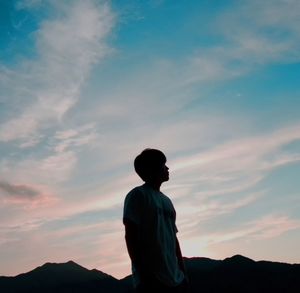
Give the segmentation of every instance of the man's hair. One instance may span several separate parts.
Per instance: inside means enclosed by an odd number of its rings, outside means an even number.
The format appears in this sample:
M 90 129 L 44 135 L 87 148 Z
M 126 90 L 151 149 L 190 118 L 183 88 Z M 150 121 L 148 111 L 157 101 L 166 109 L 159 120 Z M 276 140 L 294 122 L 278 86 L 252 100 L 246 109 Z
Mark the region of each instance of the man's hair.
M 134 166 L 136 173 L 140 176 L 143 181 L 147 181 L 155 176 L 155 174 L 161 165 L 165 164 L 167 160 L 166 157 L 162 151 L 155 149 L 148 148 L 144 150 L 135 158 L 134 162 Z

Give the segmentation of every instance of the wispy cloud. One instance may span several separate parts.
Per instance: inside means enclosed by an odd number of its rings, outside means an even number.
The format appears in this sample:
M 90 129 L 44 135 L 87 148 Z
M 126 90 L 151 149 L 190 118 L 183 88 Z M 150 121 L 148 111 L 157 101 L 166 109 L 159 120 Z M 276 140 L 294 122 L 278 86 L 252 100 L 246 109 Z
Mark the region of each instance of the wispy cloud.
M 220 44 L 208 48 L 199 48 L 198 53 L 194 56 L 190 58 L 184 76 L 183 83 L 187 84 L 231 79 L 243 75 L 268 64 L 276 64 L 294 62 L 300 61 L 300 38 L 299 1 L 295 0 L 287 1 L 283 0 L 265 1 L 254 0 L 235 3 L 230 6 L 218 16 L 210 26 L 212 33 L 220 38 Z
M 13 68 L 1 66 L 0 81 L 3 90 L 1 96 L 7 115 L 1 116 L 0 140 L 15 149 L 15 155 L 2 158 L 0 168 L 4 182 L 10 182 L 12 177 L 17 184 L 6 185 L 6 194 L 10 185 L 10 191 L 17 192 L 17 187 L 29 196 L 29 187 L 39 185 L 51 190 L 48 194 L 56 194 L 59 184 L 69 179 L 78 160 L 77 150 L 84 145 L 91 144 L 97 138 L 96 129 L 92 124 L 64 126 L 63 120 L 66 114 L 76 103 L 80 97 L 82 87 L 89 75 L 93 65 L 102 60 L 112 51 L 107 44 L 107 38 L 114 24 L 114 16 L 108 4 L 89 1 L 73 1 L 71 5 L 57 1 L 48 4 L 54 5 L 53 13 L 48 19 L 41 22 L 39 28 L 32 34 L 36 42 L 37 58 L 30 60 L 24 60 Z M 41 3 L 37 1 L 24 1 L 17 4 L 17 9 L 36 9 Z M 43 146 L 37 151 L 28 151 L 25 149 L 34 149 L 38 144 Z M 25 186 L 29 186 L 26 191 Z
M 180 217 L 178 224 L 180 227 L 182 237 L 185 239 L 198 235 L 207 221 L 216 219 L 225 215 L 235 214 L 237 211 L 250 205 L 261 199 L 266 192 L 264 191 L 258 191 L 260 192 L 255 192 L 244 195 L 239 195 L 240 198 L 236 198 L 229 201 L 223 198 L 211 199 L 202 200 L 201 203 L 196 203 L 193 201 L 189 201 L 181 202 L 178 206 L 177 210 L 179 211 Z
M 255 136 L 224 143 L 214 148 L 193 155 L 180 157 L 172 162 L 171 175 L 172 179 L 165 190 L 167 194 L 172 194 L 179 216 L 178 224 L 183 237 L 188 243 L 190 237 L 204 233 L 203 229 L 208 221 L 223 219 L 227 215 L 237 215 L 239 210 L 259 205 L 267 194 L 275 193 L 271 185 L 268 190 L 263 190 L 260 184 L 274 169 L 298 162 L 300 158 L 298 151 L 287 151 L 285 147 L 300 140 L 299 126 L 294 125 L 263 135 Z M 277 224 L 276 216 L 264 218 L 260 221 L 254 220 L 250 223 L 245 223 L 245 219 L 240 219 L 241 228 L 234 232 L 224 231 L 223 237 L 236 237 L 240 234 L 245 235 L 257 233 L 257 235 L 274 235 L 269 231 L 278 231 L 278 235 L 284 232 L 285 228 L 281 232 L 280 228 L 272 230 Z M 295 221 L 288 221 L 288 225 L 282 224 L 281 227 L 298 227 Z M 218 235 L 213 235 L 211 239 L 218 239 Z M 279 217 L 283 222 L 288 218 Z
M 259 255 L 265 259 L 266 255 L 261 255 L 258 251 L 245 249 L 245 246 L 258 247 L 260 248 L 257 250 L 263 250 L 261 246 L 264 241 L 268 241 L 275 246 L 282 238 L 286 232 L 299 229 L 300 227 L 300 223 L 299 219 L 295 219 L 281 213 L 276 214 L 268 214 L 259 218 L 242 223 L 238 223 L 233 227 L 223 227 L 222 231 L 209 232 L 201 231 L 201 234 L 190 235 L 182 238 L 182 244 L 184 253 L 189 256 L 208 255 L 212 255 L 217 258 L 224 257 L 228 257 L 228 247 L 231 247 L 229 250 L 232 255 L 238 252 L 249 255 L 256 259 Z M 288 253 L 284 252 L 282 254 L 273 256 L 273 259 L 284 260 Z M 268 246 L 266 250 L 273 251 L 274 247 Z M 235 247 L 233 252 L 232 247 Z
M 300 139 L 300 130 L 299 125 L 294 125 L 267 134 L 240 139 L 230 141 L 205 151 L 187 156 L 183 156 L 173 161 L 171 171 L 175 184 L 173 188 L 171 183 L 168 189 L 176 194 L 178 189 L 178 185 L 186 189 L 186 195 L 192 193 L 201 200 L 206 197 L 211 196 L 218 196 L 226 194 L 241 192 L 253 188 L 274 169 L 289 164 L 299 161 L 300 157 L 298 151 L 291 152 L 284 151 L 284 147 Z
M 94 125 L 92 124 L 88 124 L 86 125 L 80 126 L 79 128 L 75 129 L 74 128 L 66 130 L 61 131 L 57 131 L 55 135 L 54 136 L 54 149 L 57 153 L 61 153 L 67 150 L 68 149 L 74 149 L 74 148 L 86 145 L 90 146 L 97 141 L 97 132 Z
M 23 226 L 27 224 L 29 216 L 26 212 L 30 208 L 30 219 L 39 225 L 50 219 L 74 213 L 74 207 L 63 203 L 62 183 L 70 179 L 78 160 L 78 153 L 82 147 L 87 145 L 91 146 L 97 137 L 97 131 L 93 123 L 85 123 L 65 124 L 65 117 L 68 112 L 78 101 L 81 97 L 81 90 L 94 65 L 100 62 L 111 52 L 111 48 L 107 45 L 107 39 L 114 24 L 114 16 L 108 3 L 92 1 L 74 1 L 68 4 L 61 1 L 53 1 L 48 3 L 52 8 L 49 18 L 41 21 L 38 28 L 32 35 L 36 45 L 36 58 L 23 61 L 10 68 L 1 64 L 0 79 L 1 89 L 1 112 L 0 141 L 3 145 L 13 149 L 10 155 L 2 156 L 0 163 L 1 181 L 1 202 L 5 205 L 1 207 L 2 224 Z M 41 1 L 25 1 L 18 2 L 17 9 L 39 9 Z M 50 216 L 53 205 L 57 207 L 58 214 Z
M 152 59 L 145 65 L 143 59 L 138 70 L 126 67 L 115 76 L 111 72 L 101 81 L 101 72 L 94 81 L 88 79 L 93 70 L 101 71 L 101 64 L 113 49 L 108 44 L 116 20 L 109 2 L 88 1 L 49 1 L 54 13 L 41 22 L 37 31 L 32 35 L 36 46 L 36 57 L 10 68 L 2 65 L 0 69 L 1 103 L 0 128 L 1 147 L 8 155 L 0 158 L 0 194 L 3 205 L 0 209 L 1 250 L 5 256 L 4 266 L 8 264 L 15 251 L 22 252 L 21 264 L 40 265 L 43 260 L 63 261 L 73 259 L 88 267 L 96 267 L 114 275 L 129 271 L 129 260 L 126 253 L 121 216 L 124 197 L 131 187 L 142 183 L 134 173 L 132 162 L 136 154 L 146 147 L 158 147 L 167 153 L 171 181 L 162 186 L 162 190 L 174 200 L 183 244 L 202 245 L 217 245 L 244 237 L 253 241 L 267 237 L 271 239 L 287 231 L 299 228 L 298 221 L 286 215 L 276 213 L 256 219 L 254 214 L 236 224 L 231 223 L 221 232 L 211 222 L 221 220 L 257 206 L 273 191 L 272 186 L 262 187 L 261 183 L 277 168 L 285 167 L 300 160 L 299 150 L 287 148 L 300 140 L 300 123 L 282 126 L 274 125 L 267 130 L 254 129 L 252 115 L 228 115 L 221 110 L 209 108 L 209 95 L 205 87 L 211 80 L 217 87 L 219 81 L 234 78 L 266 65 L 299 59 L 299 32 L 298 3 L 294 1 L 253 1 L 239 3 L 218 17 L 211 26 L 221 42 L 207 48 L 195 48 L 197 53 L 180 57 L 176 60 Z M 19 4 L 19 9 L 37 9 L 42 2 L 29 0 Z M 203 231 L 203 223 L 210 224 L 210 233 Z M 120 52 L 117 57 L 128 58 L 127 52 Z M 283 39 L 276 36 L 277 32 L 287 34 Z M 46 247 L 48 252 L 46 257 L 40 247 Z M 196 103 L 204 98 L 203 108 Z M 201 90 L 195 90 L 200 84 Z
M 31 158 L 25 159 L 19 162 L 4 160 L 2 162 L 2 176 L 5 178 L 9 178 L 12 176 L 19 182 L 31 182 L 33 181 L 39 184 L 51 185 L 55 183 L 57 184 L 60 182 L 66 181 L 71 175 L 75 165 L 77 161 L 76 155 L 71 151 L 66 151 L 62 153 L 57 153 L 46 156 L 40 159 L 38 158 Z
M 231 241 L 239 239 L 244 237 L 257 239 L 268 238 L 273 238 L 277 237 L 286 232 L 291 230 L 300 228 L 300 221 L 296 219 L 292 219 L 287 216 L 283 215 L 276 215 L 272 214 L 263 217 L 257 220 L 251 221 L 240 226 L 240 227 L 225 232 L 219 232 L 210 234 L 207 236 L 210 243 L 219 243 L 227 241 Z
M 21 0 L 17 2 L 16 7 L 18 9 L 30 9 L 34 8 L 38 6 L 42 3 L 42 0 Z
M 20 141 L 22 147 L 35 145 L 41 140 L 40 131 L 50 128 L 60 123 L 65 114 L 73 107 L 80 95 L 81 88 L 89 73 L 93 64 L 104 58 L 111 51 L 106 44 L 106 38 L 113 25 L 113 16 L 107 4 L 101 4 L 101 9 L 98 9 L 94 1 L 76 1 L 71 5 L 67 5 L 61 2 L 55 2 L 60 13 L 52 18 L 42 23 L 35 35 L 39 59 L 23 63 L 15 72 L 2 71 L 4 81 L 6 74 L 14 78 L 7 95 L 21 94 L 23 102 L 18 110 L 12 117 L 3 123 L 0 128 L 0 141 L 8 142 L 16 140 Z

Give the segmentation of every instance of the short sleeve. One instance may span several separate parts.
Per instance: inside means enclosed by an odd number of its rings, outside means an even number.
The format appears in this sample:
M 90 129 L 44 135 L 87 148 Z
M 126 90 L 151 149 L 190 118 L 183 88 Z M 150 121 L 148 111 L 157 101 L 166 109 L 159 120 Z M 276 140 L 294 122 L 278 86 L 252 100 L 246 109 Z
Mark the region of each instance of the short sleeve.
M 125 223 L 127 219 L 128 220 L 138 225 L 140 225 L 144 207 L 143 193 L 140 191 L 136 189 L 135 189 L 130 192 L 127 195 L 125 199 L 124 205 L 123 216 L 123 223 Z

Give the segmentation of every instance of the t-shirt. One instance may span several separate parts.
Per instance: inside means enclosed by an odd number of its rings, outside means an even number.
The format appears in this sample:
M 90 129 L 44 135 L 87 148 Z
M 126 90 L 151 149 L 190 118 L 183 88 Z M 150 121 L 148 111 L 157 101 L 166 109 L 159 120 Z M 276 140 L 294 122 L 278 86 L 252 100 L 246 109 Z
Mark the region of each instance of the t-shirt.
M 175 223 L 176 219 L 176 212 L 170 199 L 161 192 L 154 189 L 146 183 L 141 186 L 136 187 L 128 193 L 125 199 L 123 217 L 123 221 L 127 219 L 133 222 L 137 225 L 139 233 L 139 244 L 142 250 L 147 247 L 143 256 L 145 262 L 152 268 L 152 272 L 159 281 L 168 286 L 175 286 L 180 284 L 184 278 L 184 273 L 180 270 L 176 254 L 176 234 L 178 231 Z M 134 284 L 138 285 L 140 282 L 139 272 L 137 271 L 134 263 L 132 263 L 132 269 Z

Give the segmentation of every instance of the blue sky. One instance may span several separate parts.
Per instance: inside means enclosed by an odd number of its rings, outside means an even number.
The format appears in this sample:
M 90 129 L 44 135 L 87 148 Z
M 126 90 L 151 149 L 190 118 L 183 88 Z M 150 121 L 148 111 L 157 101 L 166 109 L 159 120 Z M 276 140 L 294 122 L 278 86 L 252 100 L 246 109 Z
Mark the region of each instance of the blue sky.
M 203 256 L 220 259 L 239 253 L 254 259 L 300 263 L 299 177 L 300 165 L 300 64 L 300 4 L 298 0 L 246 1 L 104 1 L 90 0 L 58 1 L 27 0 L 22 1 L 1 1 L 0 34 L 0 206 L 0 275 L 13 275 L 27 271 L 47 261 L 58 262 L 73 260 L 88 268 L 96 268 L 120 278 L 130 273 L 130 264 L 125 245 L 122 212 L 124 197 L 131 188 L 142 183 L 134 173 L 132 163 L 135 156 L 148 146 L 165 151 L 170 169 L 170 180 L 161 188 L 172 200 L 177 211 L 178 236 L 185 256 Z

